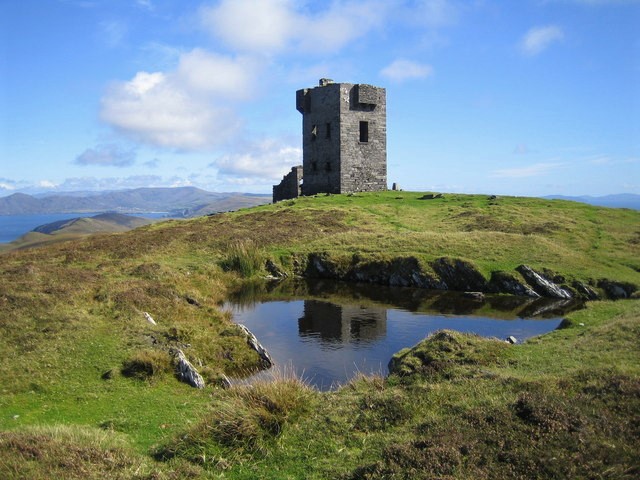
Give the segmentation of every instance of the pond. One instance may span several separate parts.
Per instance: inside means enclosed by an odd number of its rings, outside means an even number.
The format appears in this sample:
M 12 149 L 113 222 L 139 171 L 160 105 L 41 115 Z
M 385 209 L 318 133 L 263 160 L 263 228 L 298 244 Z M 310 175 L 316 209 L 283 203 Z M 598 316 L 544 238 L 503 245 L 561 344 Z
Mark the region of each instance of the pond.
M 286 367 L 293 373 L 320 390 L 328 390 L 345 383 L 358 373 L 386 375 L 388 362 L 393 354 L 405 347 L 411 347 L 430 334 L 441 329 L 449 329 L 502 339 L 512 336 L 520 342 L 556 329 L 561 322 L 563 313 L 581 306 L 571 301 L 505 296 L 488 296 L 483 300 L 469 299 L 459 293 L 430 291 L 421 289 L 399 288 L 325 281 L 291 281 L 273 285 L 252 285 L 232 296 L 224 307 L 232 312 L 234 321 L 248 327 L 269 352 L 278 368 Z M 266 376 L 264 371 L 250 380 Z

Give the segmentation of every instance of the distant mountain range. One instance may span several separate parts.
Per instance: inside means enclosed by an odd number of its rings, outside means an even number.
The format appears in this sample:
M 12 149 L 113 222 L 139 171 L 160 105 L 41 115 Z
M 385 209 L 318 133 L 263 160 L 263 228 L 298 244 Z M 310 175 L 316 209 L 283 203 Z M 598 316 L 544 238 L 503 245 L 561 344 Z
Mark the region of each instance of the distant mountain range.
M 0 198 L 0 215 L 18 215 L 60 213 L 90 213 L 113 212 L 122 213 L 167 212 L 170 217 L 192 217 L 270 203 L 271 195 L 239 193 L 222 193 L 210 192 L 193 187 L 178 187 L 176 188 L 142 188 L 127 190 L 103 192 L 69 192 L 62 194 L 55 193 L 35 196 L 19 193 Z
M 555 195 L 543 197 L 550 199 L 556 199 L 573 201 L 585 203 L 593 205 L 614 208 L 626 208 L 640 210 L 640 195 L 634 194 L 616 194 L 614 195 L 610 195 L 597 197 L 591 196 L 569 196 Z
M 168 216 L 185 218 L 235 210 L 271 202 L 271 195 L 265 194 L 211 192 L 193 187 L 178 187 L 174 188 L 142 188 L 116 191 L 94 192 L 74 192 L 39 194 L 35 196 L 19 193 L 0 198 L 0 215 L 19 215 L 61 213 L 98 213 L 109 212 L 124 213 L 167 212 Z M 640 210 L 640 195 L 632 194 L 619 194 L 598 197 L 590 196 L 574 196 L 552 195 L 544 198 L 575 201 L 598 206 L 617 208 L 627 208 Z

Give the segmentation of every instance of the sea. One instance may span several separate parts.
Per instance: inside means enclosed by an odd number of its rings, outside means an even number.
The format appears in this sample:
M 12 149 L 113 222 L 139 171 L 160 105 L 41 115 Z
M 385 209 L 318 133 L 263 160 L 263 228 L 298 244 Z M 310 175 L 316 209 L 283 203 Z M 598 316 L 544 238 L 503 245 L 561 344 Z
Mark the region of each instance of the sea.
M 13 241 L 37 227 L 46 224 L 62 220 L 66 220 L 74 218 L 91 217 L 99 214 L 99 212 L 91 213 L 70 213 L 48 214 L 14 215 L 0 215 L 0 243 L 8 243 Z M 146 213 L 126 214 L 128 215 L 146 218 L 151 218 L 155 219 L 168 217 L 167 212 L 150 212 Z

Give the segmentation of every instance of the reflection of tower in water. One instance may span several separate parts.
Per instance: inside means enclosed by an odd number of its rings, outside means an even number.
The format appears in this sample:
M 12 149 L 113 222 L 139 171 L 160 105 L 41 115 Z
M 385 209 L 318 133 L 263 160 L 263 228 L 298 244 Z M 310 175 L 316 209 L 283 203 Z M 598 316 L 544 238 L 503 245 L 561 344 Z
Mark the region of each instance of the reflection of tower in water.
M 328 343 L 369 342 L 386 336 L 387 310 L 383 308 L 377 308 L 337 305 L 332 303 L 313 300 L 304 300 L 304 315 L 298 320 L 299 332 L 300 337 L 314 337 Z

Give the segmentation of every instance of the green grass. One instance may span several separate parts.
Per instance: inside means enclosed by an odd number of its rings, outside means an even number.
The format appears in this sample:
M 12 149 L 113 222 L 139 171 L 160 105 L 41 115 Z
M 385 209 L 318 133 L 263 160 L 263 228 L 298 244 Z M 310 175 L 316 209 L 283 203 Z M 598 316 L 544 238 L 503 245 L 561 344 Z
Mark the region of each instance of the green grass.
M 596 302 L 570 315 L 565 328 L 517 346 L 456 334 L 432 338 L 406 355 L 403 375 L 357 379 L 337 392 L 320 393 L 287 376 L 274 383 L 224 390 L 215 386 L 217 377 L 255 369 L 258 361 L 219 306 L 239 282 L 265 275 L 264 264 L 267 259 L 293 274 L 311 253 L 321 253 L 340 263 L 358 258 L 373 262 L 413 257 L 427 270 L 440 257 L 463 259 L 486 276 L 524 264 L 592 284 L 603 278 L 640 286 L 640 212 L 601 208 L 576 203 L 525 198 L 451 195 L 425 201 L 414 191 L 343 196 L 319 196 L 186 221 L 159 222 L 123 234 L 103 235 L 0 255 L 0 478 L 53 478 L 65 471 L 68 478 L 543 478 L 637 478 L 640 395 L 640 308 L 637 301 Z M 200 391 L 178 382 L 167 367 L 167 350 L 179 347 L 213 384 Z M 126 377 L 121 371 L 132 362 L 151 374 Z M 154 327 L 144 319 L 146 311 L 158 322 Z M 59 461 L 62 451 L 70 452 L 67 465 Z
M 220 262 L 221 267 L 226 271 L 232 271 L 237 273 L 244 277 L 253 277 L 261 271 L 264 263 L 264 253 L 249 242 L 245 241 L 239 241 L 229 245 L 226 249 L 226 256 Z

